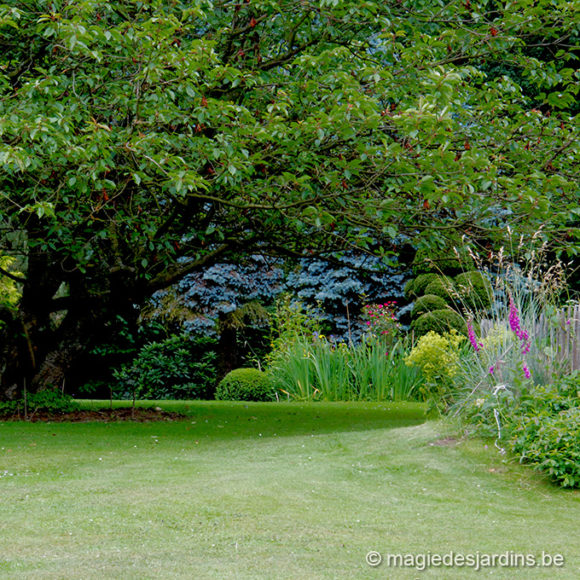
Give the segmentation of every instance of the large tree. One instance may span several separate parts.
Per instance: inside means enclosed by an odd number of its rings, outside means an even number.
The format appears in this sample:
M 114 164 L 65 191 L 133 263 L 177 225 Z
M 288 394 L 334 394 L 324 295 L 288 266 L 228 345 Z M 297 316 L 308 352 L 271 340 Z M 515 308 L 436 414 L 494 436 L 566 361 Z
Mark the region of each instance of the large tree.
M 436 244 L 460 234 L 493 242 L 507 225 L 525 235 L 544 223 L 543 236 L 556 246 L 577 250 L 578 193 L 573 166 L 578 150 L 578 126 L 568 111 L 578 86 L 576 70 L 561 63 L 569 60 L 578 19 L 578 3 L 549 1 L 297 0 L 143 0 L 22 0 L 0 5 L 0 253 L 15 257 L 22 275 L 0 270 L 22 287 L 18 310 L 0 306 L 0 393 L 61 383 L 76 358 L 94 341 L 101 341 L 119 315 L 130 320 L 146 297 L 197 269 L 249 251 L 294 256 L 365 246 L 389 252 L 404 237 Z M 518 75 L 485 77 L 485 63 L 506 64 Z M 536 87 L 534 109 L 517 84 L 517 77 Z M 534 43 L 554 58 L 533 59 L 529 50 Z

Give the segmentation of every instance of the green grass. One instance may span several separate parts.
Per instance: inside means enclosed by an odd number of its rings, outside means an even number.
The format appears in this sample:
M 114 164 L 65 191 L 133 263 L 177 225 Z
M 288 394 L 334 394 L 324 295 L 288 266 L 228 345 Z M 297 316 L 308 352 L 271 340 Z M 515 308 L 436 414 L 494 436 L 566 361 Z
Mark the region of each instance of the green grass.
M 197 402 L 154 402 L 167 409 L 186 411 L 189 418 L 178 422 L 98 424 L 0 423 L 0 576 L 7 578 L 241 578 L 470 578 L 491 575 L 496 578 L 580 578 L 580 550 L 577 543 L 580 523 L 580 493 L 557 489 L 526 468 L 504 460 L 492 449 L 475 440 L 451 446 L 430 445 L 448 433 L 443 422 L 424 422 L 423 407 L 416 404 L 276 404 Z M 367 566 L 364 555 L 371 550 L 387 553 L 496 553 L 513 552 L 564 554 L 567 563 L 562 569 L 487 569 L 478 574 L 466 568 L 421 571 Z

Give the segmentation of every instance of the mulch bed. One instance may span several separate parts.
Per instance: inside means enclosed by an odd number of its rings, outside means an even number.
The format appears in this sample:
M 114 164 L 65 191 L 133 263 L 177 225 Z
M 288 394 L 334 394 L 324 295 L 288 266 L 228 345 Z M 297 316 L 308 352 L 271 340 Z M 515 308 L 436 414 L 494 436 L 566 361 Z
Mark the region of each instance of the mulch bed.
M 128 421 L 142 422 L 165 421 L 171 421 L 183 419 L 187 416 L 179 413 L 164 411 L 160 409 L 150 408 L 142 408 L 136 407 L 135 409 L 129 408 L 123 408 L 92 410 L 82 410 L 66 413 L 51 413 L 43 412 L 31 413 L 26 419 L 22 414 L 19 416 L 1 416 L 0 420 L 5 421 L 51 422 L 102 422 L 106 423 Z

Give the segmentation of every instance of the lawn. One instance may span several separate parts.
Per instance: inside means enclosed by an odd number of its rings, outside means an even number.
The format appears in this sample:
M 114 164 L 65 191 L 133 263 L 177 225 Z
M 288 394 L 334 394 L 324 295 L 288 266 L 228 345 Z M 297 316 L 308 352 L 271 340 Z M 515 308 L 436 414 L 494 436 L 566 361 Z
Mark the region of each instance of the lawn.
M 8 578 L 240 578 L 472 578 L 580 578 L 580 491 L 562 491 L 521 465 L 503 459 L 496 450 L 480 441 L 455 441 L 448 438 L 450 428 L 440 421 L 425 421 L 423 407 L 417 404 L 340 404 L 177 402 L 162 404 L 164 408 L 188 412 L 185 420 L 148 423 L 0 423 L 0 576 Z M 381 553 L 490 554 L 512 553 L 563 555 L 566 563 L 562 568 L 489 568 L 477 573 L 467 568 L 432 568 L 423 572 L 386 566 L 370 567 L 364 558 L 371 549 Z

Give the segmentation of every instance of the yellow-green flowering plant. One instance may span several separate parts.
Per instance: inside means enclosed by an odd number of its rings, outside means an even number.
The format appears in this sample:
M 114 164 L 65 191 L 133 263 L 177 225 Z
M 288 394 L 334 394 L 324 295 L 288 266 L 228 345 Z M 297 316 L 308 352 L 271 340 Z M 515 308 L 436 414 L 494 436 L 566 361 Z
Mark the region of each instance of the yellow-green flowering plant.
M 439 408 L 444 408 L 448 405 L 448 401 L 451 390 L 453 377 L 459 372 L 459 349 L 466 338 L 454 330 L 442 335 L 432 331 L 421 337 L 416 345 L 405 359 L 405 363 L 409 366 L 414 366 L 420 368 L 426 380 L 421 388 L 425 398 L 430 400 Z

